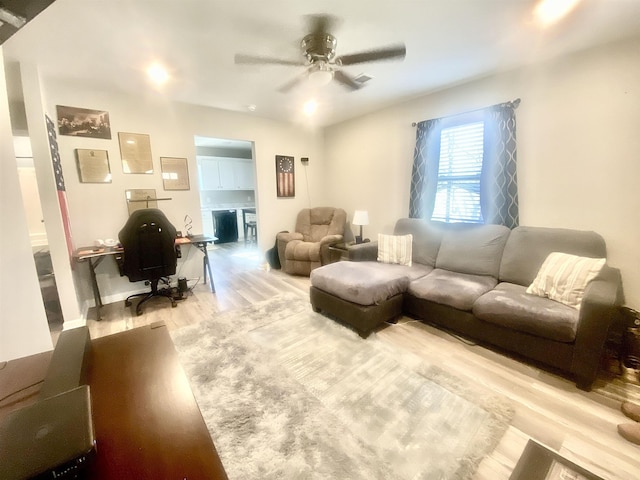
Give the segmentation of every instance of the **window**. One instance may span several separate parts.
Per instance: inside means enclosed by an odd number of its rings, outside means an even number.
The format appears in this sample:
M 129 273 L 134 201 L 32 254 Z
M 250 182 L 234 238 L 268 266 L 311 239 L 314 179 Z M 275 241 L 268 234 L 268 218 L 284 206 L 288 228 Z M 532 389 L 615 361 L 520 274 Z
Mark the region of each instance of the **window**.
M 461 124 L 441 129 L 440 137 L 440 150 L 435 201 L 432 219 L 450 223 L 458 222 L 479 223 L 484 223 L 480 203 L 480 192 L 482 165 L 484 156 L 484 122 L 479 120 L 474 122 Z
M 515 101 L 498 104 L 458 115 L 424 120 L 416 124 L 416 141 L 409 196 L 409 217 L 452 223 L 456 222 L 496 224 L 513 228 L 519 224 L 517 173 L 516 124 L 515 110 L 521 99 Z

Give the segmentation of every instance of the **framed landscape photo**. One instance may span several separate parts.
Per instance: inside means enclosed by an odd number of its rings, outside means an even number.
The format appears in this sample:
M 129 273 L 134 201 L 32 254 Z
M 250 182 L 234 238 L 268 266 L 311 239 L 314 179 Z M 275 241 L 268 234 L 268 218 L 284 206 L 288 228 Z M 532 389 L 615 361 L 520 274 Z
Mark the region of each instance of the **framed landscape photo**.
M 107 139 L 111 139 L 111 131 L 108 111 L 104 111 L 58 105 L 56 106 L 58 121 L 58 131 L 60 135 L 74 136 Z
M 190 190 L 189 176 L 187 158 L 163 157 L 160 158 L 163 183 L 164 190 Z
M 124 173 L 149 174 L 153 174 L 153 167 L 150 143 L 150 136 L 147 134 L 142 134 L 118 132 L 119 141 L 123 172 Z
M 107 150 L 75 149 L 79 176 L 82 183 L 111 183 L 112 180 Z

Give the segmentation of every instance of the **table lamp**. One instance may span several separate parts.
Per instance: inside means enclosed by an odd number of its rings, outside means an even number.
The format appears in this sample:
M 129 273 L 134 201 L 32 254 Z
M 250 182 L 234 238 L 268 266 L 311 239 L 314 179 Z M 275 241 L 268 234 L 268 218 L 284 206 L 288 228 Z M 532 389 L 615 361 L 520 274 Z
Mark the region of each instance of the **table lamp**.
M 362 225 L 368 225 L 369 223 L 368 211 L 362 210 L 356 210 L 353 217 L 352 224 L 360 226 L 359 236 L 356 236 L 356 244 L 363 243 L 363 236 Z

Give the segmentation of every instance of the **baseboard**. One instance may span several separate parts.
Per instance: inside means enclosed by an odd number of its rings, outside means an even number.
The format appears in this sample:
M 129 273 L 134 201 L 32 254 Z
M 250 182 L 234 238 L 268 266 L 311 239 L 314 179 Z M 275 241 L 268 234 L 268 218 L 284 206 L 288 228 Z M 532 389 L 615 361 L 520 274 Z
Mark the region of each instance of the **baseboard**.
M 63 324 L 63 331 L 70 330 L 72 329 L 81 327 L 86 326 L 87 322 L 87 316 L 85 311 L 81 316 L 81 318 L 75 320 L 69 321 L 65 321 Z

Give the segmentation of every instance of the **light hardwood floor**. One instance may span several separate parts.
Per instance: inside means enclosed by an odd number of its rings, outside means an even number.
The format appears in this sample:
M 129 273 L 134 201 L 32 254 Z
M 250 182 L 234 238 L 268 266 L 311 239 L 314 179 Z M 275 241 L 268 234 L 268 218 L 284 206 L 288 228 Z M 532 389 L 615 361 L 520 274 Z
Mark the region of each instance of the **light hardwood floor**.
M 617 434 L 616 424 L 630 422 L 619 410 L 623 399 L 640 400 L 640 388 L 637 384 L 603 374 L 592 391 L 587 393 L 577 389 L 571 381 L 488 349 L 462 341 L 441 330 L 403 316 L 396 325 L 385 325 L 376 333 L 380 338 L 408 350 L 470 382 L 477 382 L 511 399 L 516 413 L 511 425 L 493 453 L 482 462 L 475 478 L 490 480 L 508 479 L 530 437 L 606 479 L 640 479 L 640 447 L 627 442 Z M 310 283 L 308 278 L 291 276 L 268 268 L 261 253 L 257 249 L 238 244 L 213 245 L 209 251 L 217 293 L 211 293 L 208 285 L 197 284 L 189 296 L 173 309 L 165 299 L 154 299 L 138 317 L 121 302 L 104 306 L 102 321 L 88 320 L 92 339 L 158 321 L 164 321 L 172 330 L 210 317 L 213 313 L 235 309 L 270 298 L 283 292 L 292 292 L 307 299 Z

